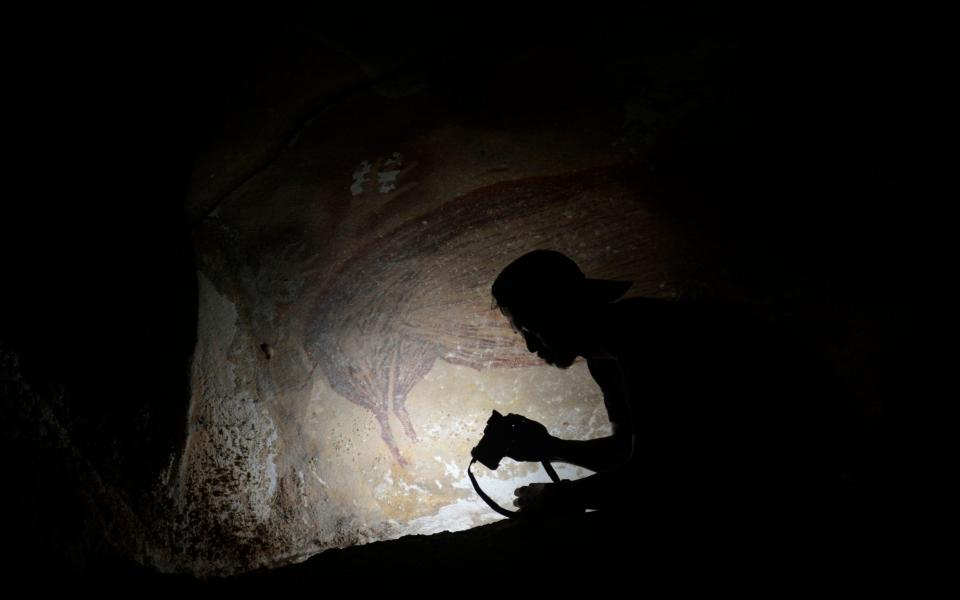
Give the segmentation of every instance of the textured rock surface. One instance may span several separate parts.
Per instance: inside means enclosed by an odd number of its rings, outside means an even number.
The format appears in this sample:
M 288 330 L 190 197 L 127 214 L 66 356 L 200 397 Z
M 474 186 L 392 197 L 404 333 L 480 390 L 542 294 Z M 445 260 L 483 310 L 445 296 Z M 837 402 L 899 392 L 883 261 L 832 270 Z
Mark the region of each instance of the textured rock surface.
M 281 158 L 230 196 L 195 229 L 200 266 L 200 325 L 194 361 L 189 437 L 174 486 L 180 513 L 192 516 L 181 523 L 188 557 L 202 556 L 200 569 L 219 572 L 280 562 L 326 548 L 417 533 L 458 530 L 489 522 L 496 516 L 476 496 L 464 474 L 469 455 L 492 409 L 529 415 L 564 437 L 588 440 L 610 430 L 598 391 L 582 364 L 564 373 L 535 362 L 490 303 L 489 287 L 498 270 L 523 252 L 540 247 L 553 247 L 574 256 L 590 275 L 636 281 L 631 294 L 670 294 L 664 249 L 670 247 L 670 228 L 658 222 L 646 183 L 601 146 L 586 145 L 564 130 L 524 133 L 466 131 L 443 123 L 403 140 L 389 116 L 379 116 L 397 141 L 374 157 L 352 148 L 350 131 L 330 131 L 341 118 L 336 113 L 310 124 Z M 480 478 L 505 504 L 518 483 L 546 478 L 530 465 L 513 465 Z M 535 160 L 524 160 L 526 147 L 541 149 Z M 338 149 L 336 158 L 324 154 L 328 144 Z M 300 172 L 288 165 L 309 165 Z
M 563 373 L 535 365 L 489 307 L 486 288 L 499 267 L 529 248 L 551 246 L 571 253 L 590 275 L 635 280 L 631 293 L 724 299 L 773 320 L 831 359 L 862 405 L 865 421 L 875 420 L 869 497 L 895 505 L 923 485 L 919 446 L 930 412 L 916 399 L 940 397 L 930 376 L 944 360 L 928 350 L 939 320 L 943 222 L 908 176 L 911 85 L 900 39 L 862 13 L 818 15 L 786 6 L 743 11 L 652 2 L 625 9 L 558 14 L 454 13 L 438 28 L 437 9 L 356 10 L 356 14 L 214 14 L 183 22 L 156 15 L 128 28 L 41 19 L 15 52 L 39 61 L 15 61 L 11 117 L 22 182 L 3 219 L 4 294 L 0 338 L 3 453 L 10 469 L 4 507 L 12 522 L 13 572 L 45 574 L 105 569 L 108 579 L 117 557 L 187 574 L 234 573 L 296 561 L 322 549 L 486 523 L 492 515 L 464 484 L 465 459 L 491 409 L 526 413 L 567 438 L 600 436 L 607 427 L 596 390 L 580 364 Z M 486 537 L 498 524 L 470 535 L 387 545 L 351 560 L 366 577 L 366 555 L 385 563 L 408 548 L 460 546 L 466 555 L 496 555 L 512 538 Z M 509 465 L 481 480 L 501 500 L 520 482 L 544 476 L 528 466 Z M 886 18 L 899 32 L 903 14 Z

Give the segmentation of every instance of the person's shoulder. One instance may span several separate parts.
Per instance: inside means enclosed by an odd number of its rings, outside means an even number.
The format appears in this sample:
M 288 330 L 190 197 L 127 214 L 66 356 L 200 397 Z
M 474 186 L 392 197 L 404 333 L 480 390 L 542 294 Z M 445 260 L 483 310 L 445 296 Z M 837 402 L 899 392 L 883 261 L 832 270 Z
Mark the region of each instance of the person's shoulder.
M 602 315 L 601 333 L 604 345 L 614 356 L 621 359 L 632 355 L 646 347 L 638 344 L 639 340 L 653 341 L 659 337 L 661 330 L 666 330 L 668 322 L 673 320 L 669 315 L 672 311 L 669 301 L 650 297 L 632 297 L 623 299 L 605 306 Z
M 601 386 L 610 381 L 619 381 L 620 375 L 620 368 L 615 357 L 609 358 L 589 358 L 586 360 L 588 369 L 592 376 Z
M 665 351 L 676 346 L 688 344 L 691 340 L 714 339 L 728 339 L 735 334 L 734 321 L 723 308 L 708 303 L 674 298 L 633 297 L 623 299 L 610 305 L 604 328 L 612 335 L 611 340 L 621 353 L 631 354 L 657 346 Z
M 622 299 L 609 305 L 608 318 L 624 327 L 630 324 L 647 324 L 661 320 L 684 310 L 684 306 L 676 300 L 651 297 L 631 297 Z
M 612 316 L 625 322 L 634 319 L 650 322 L 670 322 L 674 320 L 700 323 L 704 321 L 740 321 L 749 319 L 749 315 L 734 306 L 714 301 L 696 300 L 681 298 L 633 297 L 620 300 L 610 305 L 612 309 Z

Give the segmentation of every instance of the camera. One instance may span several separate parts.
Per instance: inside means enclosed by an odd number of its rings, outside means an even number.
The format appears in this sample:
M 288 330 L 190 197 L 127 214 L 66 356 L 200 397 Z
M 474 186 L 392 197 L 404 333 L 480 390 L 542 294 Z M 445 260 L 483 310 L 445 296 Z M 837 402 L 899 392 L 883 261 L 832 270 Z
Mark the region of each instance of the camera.
M 506 417 L 494 410 L 487 423 L 480 441 L 471 451 L 472 458 L 483 464 L 489 469 L 494 470 L 498 468 L 500 462 L 504 457 L 512 437 L 512 429 Z
M 518 442 L 531 437 L 541 430 L 545 434 L 546 430 L 538 423 L 520 415 L 515 414 L 501 415 L 498 411 L 494 410 L 485 427 L 482 439 L 471 452 L 472 457 L 493 471 L 498 467 L 500 462 Z
M 562 482 L 547 458 L 539 457 L 534 459 L 529 447 L 529 441 L 550 437 L 545 427 L 537 422 L 516 414 L 501 415 L 498 411 L 494 410 L 487 423 L 480 441 L 471 451 L 473 461 L 479 462 L 492 470 L 496 470 L 501 460 L 511 451 L 511 457 L 529 460 L 539 460 L 550 478 L 555 483 Z M 500 514 L 512 518 L 517 516 L 516 512 L 503 509 L 483 491 L 468 465 L 467 473 L 474 488 L 480 497 L 494 510 Z

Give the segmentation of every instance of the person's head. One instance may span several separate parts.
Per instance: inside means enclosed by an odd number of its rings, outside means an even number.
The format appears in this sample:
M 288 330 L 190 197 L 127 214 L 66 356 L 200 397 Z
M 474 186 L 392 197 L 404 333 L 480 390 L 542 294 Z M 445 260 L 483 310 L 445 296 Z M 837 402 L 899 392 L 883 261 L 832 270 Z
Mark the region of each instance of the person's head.
M 503 269 L 496 279 L 491 289 L 495 305 L 509 321 L 514 330 L 523 335 L 529 351 L 534 352 L 549 364 L 566 369 L 585 351 L 585 341 L 580 327 L 576 326 L 578 319 L 600 305 L 612 302 L 624 294 L 631 284 L 627 282 L 588 279 L 573 260 L 559 252 L 548 250 L 536 250 L 522 256 Z

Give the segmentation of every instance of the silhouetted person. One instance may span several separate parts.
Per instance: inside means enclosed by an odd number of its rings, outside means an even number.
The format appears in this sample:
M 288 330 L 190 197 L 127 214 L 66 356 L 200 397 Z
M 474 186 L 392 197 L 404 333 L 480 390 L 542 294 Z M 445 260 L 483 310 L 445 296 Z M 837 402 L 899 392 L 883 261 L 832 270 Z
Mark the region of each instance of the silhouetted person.
M 734 311 L 716 306 L 647 298 L 620 299 L 631 283 L 588 279 L 571 259 L 555 251 L 537 250 L 521 257 L 502 270 L 492 287 L 494 301 L 515 330 L 523 336 L 529 349 L 549 364 L 566 369 L 582 356 L 602 392 L 614 433 L 609 437 L 585 441 L 562 440 L 550 435 L 540 423 L 527 422 L 520 440 L 506 452 L 514 460 L 553 460 L 580 465 L 597 473 L 577 481 L 526 486 L 517 490 L 514 504 L 526 512 L 589 508 L 631 511 L 655 505 L 666 510 L 750 514 L 792 506 L 805 510 L 831 494 L 842 474 L 844 453 L 841 447 L 847 433 L 846 408 L 827 370 L 778 332 Z

